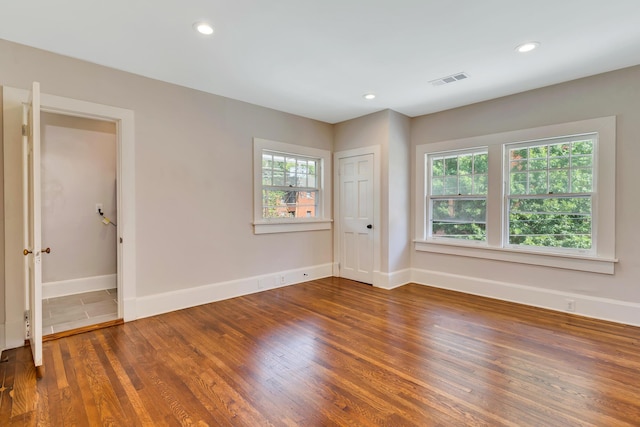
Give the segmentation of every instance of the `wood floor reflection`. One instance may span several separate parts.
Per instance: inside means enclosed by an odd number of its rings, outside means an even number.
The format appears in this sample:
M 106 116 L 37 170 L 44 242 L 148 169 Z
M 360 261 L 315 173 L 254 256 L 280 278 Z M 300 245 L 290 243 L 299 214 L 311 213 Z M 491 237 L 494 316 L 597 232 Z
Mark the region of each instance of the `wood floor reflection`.
M 214 303 L 44 343 L 45 377 L 36 381 L 28 348 L 5 351 L 0 366 L 0 425 L 143 425 L 326 426 L 331 425 L 382 426 L 472 426 L 476 425 L 507 426 L 640 425 L 640 329 L 416 285 L 386 291 L 343 279 L 329 278 Z

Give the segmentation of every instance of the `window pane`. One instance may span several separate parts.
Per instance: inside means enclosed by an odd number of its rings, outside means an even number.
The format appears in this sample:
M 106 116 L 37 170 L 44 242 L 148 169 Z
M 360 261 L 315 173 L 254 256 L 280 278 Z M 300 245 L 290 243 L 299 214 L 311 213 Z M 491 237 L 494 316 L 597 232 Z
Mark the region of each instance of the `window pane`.
M 481 195 L 485 195 L 487 194 L 487 190 L 488 184 L 487 185 L 488 178 L 486 174 L 484 175 L 474 175 L 473 179 L 474 181 L 474 185 L 473 194 Z
M 544 145 L 540 146 L 534 147 L 529 148 L 529 157 L 530 159 L 543 158 L 547 158 L 548 146 Z
M 474 177 L 465 175 L 459 177 L 459 194 L 464 195 L 468 195 L 473 194 L 473 178 Z
M 316 180 L 316 176 L 314 175 L 309 175 L 308 178 L 307 186 L 311 188 L 316 188 L 317 186 Z
M 272 171 L 270 170 L 263 170 L 262 175 L 262 185 L 272 186 Z
M 569 157 L 553 157 L 549 159 L 549 166 L 551 169 L 568 168 L 569 166 Z
M 444 194 L 449 195 L 457 195 L 458 193 L 458 177 L 456 176 L 446 176 L 445 179 L 444 183 L 445 187 L 444 190 Z
M 273 159 L 273 166 L 274 170 L 278 170 L 284 172 L 285 170 L 285 160 L 283 156 L 274 156 Z
M 435 158 L 437 159 L 433 159 L 431 172 L 432 176 L 443 176 L 444 174 L 444 159 L 440 158 Z
M 432 178 L 431 183 L 431 194 L 434 195 L 443 195 L 444 193 L 444 178 L 438 177 L 436 178 Z
M 587 249 L 591 249 L 591 197 L 551 197 L 536 199 L 520 199 L 514 198 L 509 201 L 509 243 L 517 245 Z
M 548 167 L 547 159 L 545 158 L 543 159 L 533 159 L 529 161 L 529 170 L 546 170 Z
M 560 170 L 558 171 L 551 171 L 549 177 L 549 191 L 552 193 L 569 193 L 569 170 Z
M 262 165 L 263 169 L 271 169 L 273 164 L 273 156 L 269 154 L 263 154 L 262 159 Z
M 547 171 L 541 172 L 531 172 L 529 175 L 529 189 L 528 194 L 545 194 L 548 192 L 547 179 Z
M 563 143 L 559 144 L 549 145 L 549 156 L 551 157 L 555 157 L 568 156 L 570 153 L 570 145 L 566 143 Z
M 488 155 L 487 153 L 483 153 L 481 154 L 475 154 L 474 157 L 474 172 L 477 174 L 486 174 L 488 170 Z
M 578 141 L 572 143 L 572 156 L 588 154 L 593 154 L 593 140 L 587 140 L 585 141 Z
M 572 169 L 571 173 L 572 177 L 571 182 L 572 192 L 577 193 L 586 193 L 592 191 L 592 169 Z
M 448 200 L 436 200 L 432 201 L 431 211 L 431 233 L 433 237 L 441 237 L 472 240 L 486 240 L 486 199 L 450 199 Z
M 522 172 L 527 170 L 528 165 L 528 161 L 526 160 L 521 160 L 517 161 L 511 161 L 510 164 L 510 171 L 513 172 Z
M 458 173 L 458 161 L 457 157 L 453 157 L 449 158 L 445 158 L 445 174 L 450 176 L 451 175 L 457 175 Z
M 458 162 L 459 174 L 462 175 L 467 175 L 472 173 L 473 163 L 472 156 L 473 155 L 470 154 L 466 155 L 462 155 L 458 157 Z
M 525 171 L 524 173 L 512 173 L 510 176 L 510 194 L 527 194 L 527 187 L 528 175 Z
M 317 191 L 310 192 L 302 191 L 281 191 L 263 190 L 263 218 L 270 218 L 305 217 L 315 217 L 317 209 Z
M 580 167 L 592 167 L 592 157 L 591 155 L 587 155 L 585 156 L 573 156 L 572 159 L 571 165 L 573 168 Z
M 278 171 L 274 170 L 273 175 L 273 185 L 276 186 L 283 186 L 285 185 L 284 178 L 284 172 L 282 171 Z
M 510 150 L 510 160 L 519 160 L 524 159 L 524 160 L 528 159 L 528 150 L 525 148 L 521 149 L 516 149 Z

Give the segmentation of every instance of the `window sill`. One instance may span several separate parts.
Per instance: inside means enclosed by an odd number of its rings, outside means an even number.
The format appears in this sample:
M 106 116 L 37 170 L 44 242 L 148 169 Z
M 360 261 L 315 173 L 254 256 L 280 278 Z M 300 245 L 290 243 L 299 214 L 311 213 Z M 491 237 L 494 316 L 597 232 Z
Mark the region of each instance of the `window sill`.
M 253 223 L 254 229 L 254 234 L 269 234 L 274 233 L 297 232 L 323 230 L 330 230 L 332 221 L 331 219 L 308 219 L 288 220 L 276 219 L 278 220 L 264 221 L 258 221 Z
M 419 251 L 494 260 L 525 264 L 542 266 L 606 274 L 614 274 L 614 267 L 618 260 L 609 258 L 596 257 L 557 253 L 543 253 L 518 249 L 509 249 L 484 246 L 457 244 L 451 243 L 420 240 L 414 240 L 414 250 Z

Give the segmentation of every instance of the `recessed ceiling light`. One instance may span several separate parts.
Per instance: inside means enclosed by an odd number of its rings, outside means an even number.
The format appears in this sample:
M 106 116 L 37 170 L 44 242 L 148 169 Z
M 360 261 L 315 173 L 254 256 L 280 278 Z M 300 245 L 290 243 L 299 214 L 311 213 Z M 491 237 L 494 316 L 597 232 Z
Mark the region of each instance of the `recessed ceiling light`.
M 538 42 L 528 42 L 520 45 L 516 47 L 516 50 L 521 53 L 524 53 L 529 52 L 539 47 L 540 43 Z
M 205 35 L 209 35 L 213 34 L 214 31 L 213 27 L 209 24 L 205 22 L 195 22 L 193 26 L 194 29 L 201 34 Z
M 368 100 L 372 100 L 376 98 L 376 95 L 372 93 L 367 93 L 363 95 L 364 98 Z

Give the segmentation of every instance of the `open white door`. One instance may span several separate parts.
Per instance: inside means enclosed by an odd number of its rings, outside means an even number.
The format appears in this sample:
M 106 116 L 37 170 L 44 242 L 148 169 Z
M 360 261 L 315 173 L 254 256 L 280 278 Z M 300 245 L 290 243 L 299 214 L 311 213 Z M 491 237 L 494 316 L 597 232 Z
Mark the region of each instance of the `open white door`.
M 29 102 L 24 108 L 23 125 L 24 144 L 23 149 L 23 183 L 24 205 L 24 254 L 26 258 L 25 273 L 25 282 L 28 298 L 28 334 L 37 376 L 41 377 L 43 373 L 42 340 L 42 265 L 41 258 L 43 253 L 50 253 L 49 247 L 43 251 L 41 245 L 41 210 L 40 151 L 40 94 L 39 83 L 34 82 Z
M 340 252 L 341 256 L 340 265 L 340 276 L 369 284 L 373 284 L 373 257 L 374 251 L 373 230 L 374 218 L 373 179 L 374 157 L 372 153 L 358 156 L 341 158 L 339 162 L 340 196 L 339 211 L 341 227 L 340 236 Z

